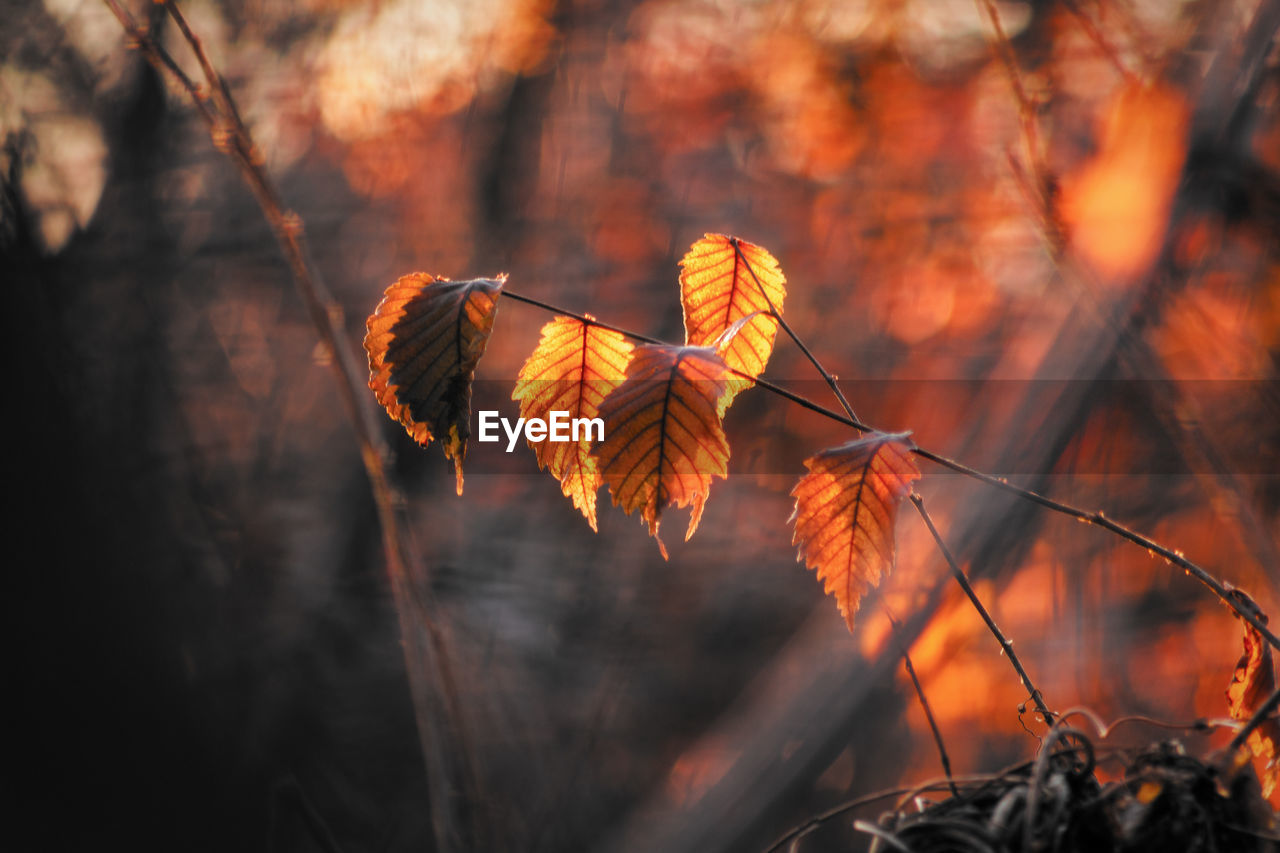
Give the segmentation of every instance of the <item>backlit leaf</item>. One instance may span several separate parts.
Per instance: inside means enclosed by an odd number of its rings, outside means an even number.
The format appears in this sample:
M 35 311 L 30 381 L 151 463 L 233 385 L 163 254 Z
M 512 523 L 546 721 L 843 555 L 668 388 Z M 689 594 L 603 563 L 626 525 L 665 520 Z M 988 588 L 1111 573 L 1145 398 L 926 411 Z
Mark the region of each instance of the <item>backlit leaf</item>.
M 1107 281 L 1125 281 L 1142 273 L 1158 255 L 1186 156 L 1190 109 L 1182 93 L 1163 85 L 1133 81 L 1122 85 L 1110 99 L 1102 126 L 1097 154 L 1075 171 L 1064 176 L 1061 186 L 1060 209 L 1062 219 L 1069 231 L 1073 248 Z
M 661 514 L 667 505 L 693 506 L 686 539 L 692 536 L 699 523 L 713 476 L 726 477 L 729 448 L 720 422 L 731 376 L 722 358 L 711 348 L 644 345 L 635 348 L 624 382 L 611 392 L 599 407 L 606 437 L 593 451 L 614 503 L 629 513 L 639 510 L 665 558 L 667 551 L 658 535 Z
M 620 333 L 569 317 L 559 316 L 542 327 L 540 343 L 522 367 L 512 397 L 521 403 L 521 417 L 548 419 L 551 411 L 568 411 L 570 419 L 598 417 L 601 401 L 622 382 L 634 346 Z M 596 493 L 602 482 L 597 462 L 590 452 L 592 443 L 589 431 L 583 430 L 578 441 L 560 442 L 531 442 L 540 466 L 547 469 L 560 480 L 563 492 L 584 515 L 593 530 L 597 530 Z
M 471 385 L 476 365 L 484 351 L 496 312 L 498 296 L 506 278 L 451 281 L 416 272 L 402 277 L 388 289 L 373 315 L 369 316 L 364 344 L 369 357 L 370 387 L 392 418 L 403 424 L 411 437 L 424 446 L 441 437 L 446 457 L 454 460 L 458 494 L 463 492 L 463 465 L 469 433 Z
M 790 493 L 795 499 L 793 544 L 799 545 L 798 557 L 824 582 L 826 592 L 833 594 L 850 630 L 862 596 L 894 567 L 894 526 L 898 504 L 921 474 L 910 456 L 911 445 L 906 434 L 876 433 L 821 452 L 804 461 L 809 471 Z
M 693 245 L 681 261 L 680 282 L 687 346 L 711 346 L 739 320 L 759 311 L 721 350 L 727 366 L 755 378 L 763 372 L 771 354 L 779 323 L 772 315 L 770 303 L 781 314 L 786 294 L 785 279 L 772 255 L 762 247 L 721 234 L 707 234 Z M 729 400 L 746 384 L 740 380 L 731 389 Z
M 1260 633 L 1245 621 L 1243 641 L 1244 651 L 1237 663 L 1226 693 L 1229 714 L 1234 719 L 1247 721 L 1275 690 L 1276 682 L 1271 649 Z M 1280 748 L 1280 723 L 1273 717 L 1263 722 L 1249 735 L 1247 743 L 1256 760 L 1264 797 L 1270 797 L 1280 779 Z M 1248 603 L 1265 622 L 1266 618 L 1249 599 Z M 1232 594 L 1246 598 L 1240 590 L 1234 590 Z

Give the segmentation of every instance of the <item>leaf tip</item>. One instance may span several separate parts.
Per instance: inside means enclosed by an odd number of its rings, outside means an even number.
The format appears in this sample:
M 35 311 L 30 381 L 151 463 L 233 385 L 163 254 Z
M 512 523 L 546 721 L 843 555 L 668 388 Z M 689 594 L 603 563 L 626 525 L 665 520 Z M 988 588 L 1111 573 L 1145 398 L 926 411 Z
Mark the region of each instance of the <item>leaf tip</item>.
M 647 519 L 650 534 L 657 544 L 662 557 L 664 561 L 669 561 L 669 555 L 666 547 L 659 534 L 659 530 L 661 518 L 656 514 L 654 517 Z

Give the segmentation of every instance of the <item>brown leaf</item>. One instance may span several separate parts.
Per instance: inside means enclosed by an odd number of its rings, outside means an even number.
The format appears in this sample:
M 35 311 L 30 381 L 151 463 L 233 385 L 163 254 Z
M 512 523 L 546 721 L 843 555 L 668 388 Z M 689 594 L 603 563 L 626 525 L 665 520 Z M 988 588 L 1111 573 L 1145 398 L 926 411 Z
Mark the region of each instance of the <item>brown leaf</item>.
M 613 502 L 629 513 L 639 510 L 666 559 L 667 550 L 658 535 L 661 513 L 667 505 L 693 506 L 686 541 L 697 529 L 713 476 L 726 477 L 729 448 L 720 422 L 730 377 L 724 360 L 711 348 L 658 345 L 636 346 L 623 383 L 606 397 L 600 407 L 606 438 L 593 449 L 604 481 L 609 484 Z
M 911 482 L 922 476 L 910 455 L 912 445 L 905 434 L 876 433 L 824 451 L 804 461 L 810 472 L 801 479 L 791 493 L 795 500 L 793 544 L 799 545 L 799 558 L 825 582 L 825 592 L 833 594 L 850 630 L 862 596 L 894 567 L 894 525 L 899 500 L 910 492 Z
M 388 288 L 374 313 L 368 319 L 364 344 L 369 358 L 370 376 L 369 385 L 392 418 L 403 424 L 411 437 L 424 446 L 442 435 L 445 457 L 454 460 L 458 495 L 463 491 L 463 463 L 469 433 L 471 385 L 476 365 L 485 348 L 496 312 L 498 296 L 506 277 L 455 282 L 419 273 L 404 276 Z
M 521 403 L 521 417 L 548 419 L 550 411 L 566 411 L 572 419 L 598 417 L 602 400 L 623 381 L 634 346 L 620 333 L 569 317 L 559 316 L 542 327 L 540 343 L 522 367 L 512 397 Z M 540 467 L 549 469 L 560 481 L 563 492 L 584 515 L 593 530 L 597 530 L 596 493 L 602 481 L 597 460 L 590 454 L 592 442 L 589 430 L 583 430 L 579 440 L 567 442 L 532 442 Z
M 1232 680 L 1226 692 L 1229 716 L 1237 720 L 1247 721 L 1276 689 L 1276 683 L 1271 648 L 1256 628 L 1245 621 L 1243 640 L 1244 652 L 1236 664 Z M 1248 737 L 1248 746 L 1261 767 L 1260 778 L 1264 797 L 1270 797 L 1280 779 L 1280 765 L 1277 761 L 1277 746 L 1280 742 L 1280 723 L 1273 716 L 1259 725 Z M 1248 603 L 1265 623 L 1266 617 L 1249 599 Z M 1247 599 L 1241 591 L 1235 590 L 1232 594 Z
M 771 314 L 770 302 L 780 315 L 786 295 L 785 279 L 775 258 L 762 247 L 721 234 L 707 234 L 693 245 L 680 262 L 682 269 L 680 280 L 687 346 L 711 346 L 737 321 L 759 311 L 721 351 L 726 365 L 753 378 L 763 372 L 771 354 L 779 323 Z M 725 405 L 747 384 L 739 380 Z

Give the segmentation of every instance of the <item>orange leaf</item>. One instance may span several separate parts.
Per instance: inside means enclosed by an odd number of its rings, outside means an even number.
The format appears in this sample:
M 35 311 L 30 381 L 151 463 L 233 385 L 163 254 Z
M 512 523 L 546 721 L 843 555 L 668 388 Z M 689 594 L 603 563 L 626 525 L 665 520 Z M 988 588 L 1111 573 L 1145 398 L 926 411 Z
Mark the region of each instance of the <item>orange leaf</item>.
M 712 348 L 684 346 L 637 345 L 623 382 L 599 405 L 606 438 L 593 449 L 604 481 L 609 484 L 613 502 L 629 514 L 639 509 L 665 559 L 668 553 L 658 534 L 661 513 L 667 505 L 693 506 L 685 541 L 696 531 L 713 476 L 727 477 L 728 445 L 721 424 L 724 400 L 729 392 L 729 374 L 724 361 Z
M 411 437 L 424 446 L 444 435 L 444 452 L 455 464 L 458 495 L 463 493 L 463 463 L 469 433 L 471 384 L 476 366 L 485 349 L 496 312 L 498 296 L 506 277 L 455 282 L 419 273 L 404 276 L 388 288 L 373 315 L 368 318 L 364 345 L 369 357 L 370 375 L 369 385 L 392 418 L 403 424 Z
M 785 279 L 775 259 L 766 249 L 722 234 L 707 234 L 693 245 L 680 262 L 682 269 L 680 280 L 687 346 L 711 346 L 738 321 L 756 312 L 762 312 L 746 323 L 739 333 L 722 348 L 722 355 L 727 366 L 754 378 L 763 372 L 770 357 L 779 323 L 771 314 L 770 303 L 781 315 L 786 294 Z M 740 381 L 725 403 L 726 407 L 742 386 Z
M 1189 109 L 1184 95 L 1166 86 L 1135 81 L 1120 87 L 1108 103 L 1097 154 L 1076 171 L 1063 177 L 1060 210 L 1074 247 L 1106 280 L 1130 280 L 1145 271 L 1159 252 L 1186 155 Z
M 559 316 L 542 327 L 540 343 L 522 367 L 512 397 L 521 403 L 521 417 L 547 419 L 550 411 L 566 411 L 572 419 L 598 417 L 601 400 L 622 382 L 634 346 L 620 333 L 569 317 Z M 584 515 L 593 530 L 597 530 L 596 493 L 602 481 L 596 459 L 590 455 L 591 441 L 589 431 L 585 430 L 577 442 L 531 442 L 541 468 L 548 468 L 560 481 L 563 492 Z
M 899 502 L 910 490 L 912 481 L 922 476 L 909 454 L 912 446 L 905 433 L 893 434 L 876 433 L 824 451 L 804 461 L 809 470 L 792 491 L 795 500 L 793 544 L 800 545 L 798 557 L 825 582 L 825 592 L 833 594 L 850 630 L 862 596 L 894 566 L 894 523 Z
M 1244 652 L 1236 664 L 1232 680 L 1226 692 L 1229 715 L 1234 719 L 1247 721 L 1275 690 L 1276 684 L 1271 648 L 1257 630 L 1245 622 L 1243 640 Z M 1260 776 L 1264 797 L 1270 797 L 1280 779 L 1280 764 L 1277 760 L 1280 741 L 1280 723 L 1273 717 L 1260 724 L 1248 737 L 1248 746 L 1263 768 Z M 1266 617 L 1255 607 L 1254 611 L 1265 623 Z M 1233 594 L 1247 598 L 1238 589 Z

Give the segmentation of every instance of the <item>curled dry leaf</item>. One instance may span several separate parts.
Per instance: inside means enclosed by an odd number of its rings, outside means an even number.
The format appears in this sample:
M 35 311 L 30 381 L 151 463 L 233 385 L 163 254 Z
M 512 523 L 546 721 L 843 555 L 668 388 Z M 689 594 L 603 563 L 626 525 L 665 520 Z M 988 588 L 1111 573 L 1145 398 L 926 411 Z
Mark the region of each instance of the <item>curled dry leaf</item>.
M 910 492 L 912 482 L 922 476 L 910 455 L 911 446 L 906 433 L 894 434 L 876 433 L 824 451 L 804 461 L 809 471 L 790 493 L 796 500 L 792 520 L 794 524 L 793 544 L 799 545 L 798 559 L 816 571 L 827 593 L 833 594 L 850 630 L 861 599 L 871 586 L 876 586 L 894 565 L 894 525 L 899 501 Z
M 566 411 L 571 418 L 597 418 L 602 400 L 622 382 L 634 346 L 620 333 L 570 317 L 559 316 L 542 327 L 540 343 L 521 368 L 512 398 L 521 403 L 521 417 L 548 419 L 550 411 Z M 585 429 L 576 442 L 530 442 L 540 465 L 560 480 L 562 491 L 584 515 L 593 530 L 597 529 L 596 493 L 602 481 L 597 461 L 591 454 L 591 435 Z
M 1237 663 L 1226 693 L 1229 714 L 1233 719 L 1247 721 L 1275 690 L 1276 684 L 1271 648 L 1253 625 L 1244 622 L 1243 653 Z M 1261 723 L 1248 737 L 1248 745 L 1261 770 L 1259 774 L 1264 797 L 1270 797 L 1280 779 L 1280 764 L 1277 760 L 1280 742 L 1280 723 L 1274 717 Z M 1249 604 L 1265 623 L 1266 618 L 1249 599 Z M 1239 590 L 1233 590 L 1233 596 L 1248 598 Z
M 779 323 L 772 313 L 773 308 L 781 315 L 786 294 L 785 279 L 775 258 L 760 246 L 722 234 L 707 234 L 693 245 L 681 261 L 680 284 L 687 346 L 711 346 L 737 322 L 756 313 L 736 335 L 722 346 L 722 355 L 727 366 L 754 378 L 763 372 L 771 354 Z M 739 379 L 731 391 L 725 407 L 746 383 Z
M 693 506 L 686 540 L 697 530 L 713 476 L 727 477 L 729 449 L 721 423 L 730 376 L 724 360 L 711 348 L 644 345 L 635 348 L 624 382 L 611 392 L 599 406 L 606 438 L 593 449 L 604 481 L 609 484 L 613 502 L 629 513 L 639 510 L 666 559 L 667 551 L 658 535 L 661 514 L 667 505 Z
M 419 272 L 404 276 L 388 288 L 374 313 L 368 319 L 364 345 L 369 357 L 370 376 L 369 385 L 392 418 L 403 424 L 411 437 L 424 446 L 441 437 L 446 458 L 454 460 L 458 494 L 462 493 L 466 441 L 470 434 L 471 388 L 475 368 L 485 348 L 496 313 L 498 297 L 506 277 L 455 282 Z

